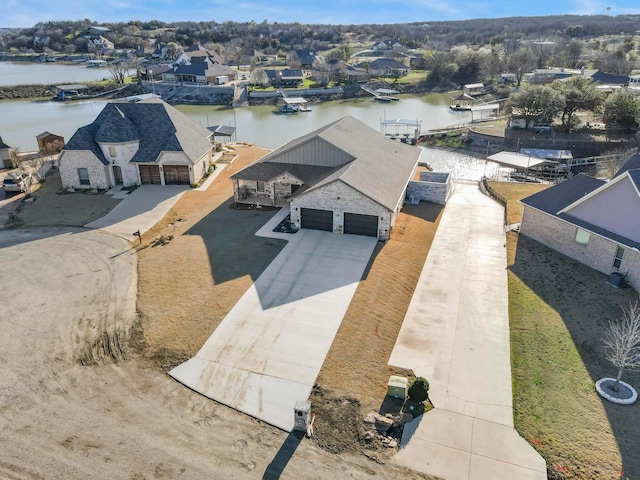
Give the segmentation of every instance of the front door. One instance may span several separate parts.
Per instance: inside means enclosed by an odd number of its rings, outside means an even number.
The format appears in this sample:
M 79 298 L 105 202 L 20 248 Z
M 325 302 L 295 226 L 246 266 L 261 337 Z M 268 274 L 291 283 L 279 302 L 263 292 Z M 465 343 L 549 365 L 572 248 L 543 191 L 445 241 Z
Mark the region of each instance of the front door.
M 113 170 L 114 180 L 116 185 L 120 185 L 123 184 L 122 171 L 120 166 L 116 165 L 112 166 Z

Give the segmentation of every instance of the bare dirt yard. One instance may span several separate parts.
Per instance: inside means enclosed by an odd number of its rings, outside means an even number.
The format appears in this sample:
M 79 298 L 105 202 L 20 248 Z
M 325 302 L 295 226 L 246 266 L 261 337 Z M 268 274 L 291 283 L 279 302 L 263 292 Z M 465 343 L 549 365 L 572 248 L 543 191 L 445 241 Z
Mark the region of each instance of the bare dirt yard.
M 132 245 L 117 237 L 81 228 L 27 227 L 0 231 L 0 262 L 9 273 L 1 293 L 0 382 L 0 477 L 28 479 L 78 478 L 149 479 L 153 478 L 288 479 L 384 478 L 423 479 L 428 477 L 386 463 L 373 461 L 351 449 L 339 455 L 328 453 L 311 440 L 292 441 L 292 436 L 190 391 L 166 375 L 166 370 L 196 352 L 228 310 L 281 249 L 281 242 L 252 235 L 274 212 L 230 209 L 231 185 L 227 176 L 265 153 L 255 147 L 237 147 L 240 155 L 206 192 L 188 191 L 163 222 Z M 410 298 L 412 274 L 398 264 L 385 280 L 375 264 L 385 257 L 387 246 L 416 259 L 418 275 L 424 259 L 424 247 L 403 239 L 416 223 L 418 231 L 431 229 L 438 212 L 421 213 L 419 208 L 396 228 L 397 247 L 390 241 L 377 252 L 365 282 L 399 292 L 393 296 Z M 27 209 L 51 205 L 45 194 L 23 210 L 24 218 L 48 218 L 55 226 L 79 220 L 65 212 L 56 220 L 54 199 L 49 214 L 43 211 L 28 216 Z M 101 196 L 71 195 L 87 213 L 83 220 L 102 213 Z M 381 325 L 364 333 L 363 343 L 380 336 L 382 348 L 372 343 L 373 351 L 387 351 L 392 345 L 391 334 Z M 389 374 L 382 361 L 360 380 L 371 377 L 381 393 L 387 384 L 376 377 Z M 385 323 L 387 315 L 370 311 L 377 301 L 371 297 L 368 305 L 361 304 L 362 317 L 376 317 L 375 323 Z M 159 234 L 175 236 L 169 244 L 153 246 Z M 359 390 L 363 404 L 380 402 L 377 392 L 368 398 Z M 355 359 L 344 358 L 356 371 L 367 372 Z M 328 386 L 342 393 L 340 380 Z M 388 319 L 397 323 L 402 307 Z M 329 362 L 342 363 L 332 352 Z M 394 283 L 392 276 L 404 277 Z

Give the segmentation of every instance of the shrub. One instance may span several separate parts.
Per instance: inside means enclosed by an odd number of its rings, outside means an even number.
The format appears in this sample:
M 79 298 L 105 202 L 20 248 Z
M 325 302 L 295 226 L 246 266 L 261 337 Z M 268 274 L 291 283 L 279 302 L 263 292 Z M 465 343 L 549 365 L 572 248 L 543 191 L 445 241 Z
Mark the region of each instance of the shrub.
M 417 377 L 414 381 L 409 388 L 408 393 L 409 399 L 419 403 L 423 402 L 428 399 L 429 383 L 425 378 L 421 377 Z

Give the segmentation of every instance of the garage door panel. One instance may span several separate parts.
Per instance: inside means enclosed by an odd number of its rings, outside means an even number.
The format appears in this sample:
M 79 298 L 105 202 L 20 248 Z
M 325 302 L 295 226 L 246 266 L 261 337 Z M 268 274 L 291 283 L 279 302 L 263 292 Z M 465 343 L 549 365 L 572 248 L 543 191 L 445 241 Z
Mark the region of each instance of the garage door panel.
M 189 171 L 188 166 L 164 165 L 163 169 L 165 180 L 165 185 L 190 185 Z
M 139 169 L 140 177 L 141 184 L 154 184 L 158 185 L 161 184 L 161 180 L 159 168 L 157 165 L 139 165 Z
M 329 210 L 325 210 L 302 208 L 301 211 L 301 227 L 311 229 L 327 231 L 333 231 L 333 211 Z
M 344 212 L 344 234 L 351 234 L 378 237 L 378 215 L 366 215 Z

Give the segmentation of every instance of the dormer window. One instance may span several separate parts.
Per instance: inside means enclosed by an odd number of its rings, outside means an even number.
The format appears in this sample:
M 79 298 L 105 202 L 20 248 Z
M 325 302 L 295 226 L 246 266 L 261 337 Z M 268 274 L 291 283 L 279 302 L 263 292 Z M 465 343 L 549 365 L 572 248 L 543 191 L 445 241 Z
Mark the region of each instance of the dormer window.
M 110 157 L 116 157 L 117 155 L 116 147 L 114 146 L 109 146 L 109 153 Z

